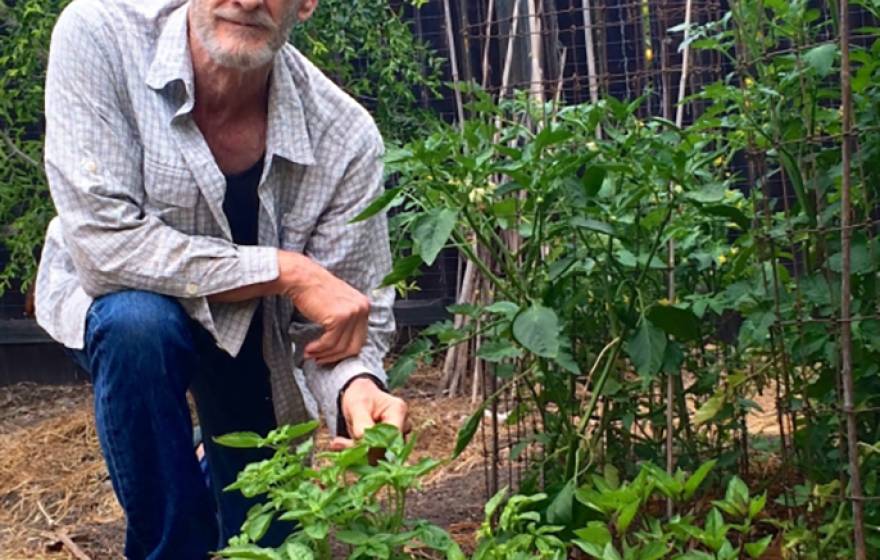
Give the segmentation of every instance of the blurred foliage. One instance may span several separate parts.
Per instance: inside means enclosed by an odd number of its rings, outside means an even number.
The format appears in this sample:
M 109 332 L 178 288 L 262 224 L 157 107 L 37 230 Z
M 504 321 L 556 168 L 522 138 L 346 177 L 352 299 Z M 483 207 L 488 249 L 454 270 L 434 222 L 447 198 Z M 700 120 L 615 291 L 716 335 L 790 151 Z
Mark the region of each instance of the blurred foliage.
M 310 20 L 293 30 L 293 44 L 338 84 L 370 110 L 385 138 L 394 141 L 408 140 L 425 131 L 427 126 L 436 119 L 436 115 L 419 105 L 422 93 L 428 99 L 438 98 L 444 62 L 428 45 L 414 36 L 409 24 L 402 17 L 403 5 L 396 11 L 388 0 L 321 0 L 318 9 Z M 427 0 L 404 0 L 403 4 L 409 4 L 416 10 Z
M 49 41 L 52 28 L 57 17 L 70 0 L 35 0 L 13 1 L 8 0 L 0 5 L 0 89 L 3 93 L 0 97 L 0 241 L 9 254 L 4 267 L 0 271 L 0 294 L 20 281 L 23 290 L 32 283 L 36 270 L 36 254 L 42 241 L 46 227 L 54 212 L 50 198 L 42 165 L 43 103 L 44 84 Z

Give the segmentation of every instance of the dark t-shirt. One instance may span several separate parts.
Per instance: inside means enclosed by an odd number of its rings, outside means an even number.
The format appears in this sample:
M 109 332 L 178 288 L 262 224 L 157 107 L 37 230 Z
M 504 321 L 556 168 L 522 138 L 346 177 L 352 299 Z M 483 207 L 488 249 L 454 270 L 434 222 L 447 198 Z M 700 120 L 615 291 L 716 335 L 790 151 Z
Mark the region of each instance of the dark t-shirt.
M 226 175 L 226 192 L 223 204 L 223 209 L 229 223 L 234 243 L 241 245 L 258 245 L 258 233 L 259 201 L 257 190 L 262 173 L 265 158 L 261 157 L 251 168 L 239 174 L 231 175 Z M 261 306 L 258 306 L 239 356 L 247 360 L 262 359 L 262 333 Z
M 251 168 L 239 174 L 231 175 L 226 175 L 227 188 L 223 204 L 223 209 L 229 223 L 234 243 L 241 245 L 258 245 L 258 230 L 259 200 L 257 191 L 265 160 L 262 156 Z

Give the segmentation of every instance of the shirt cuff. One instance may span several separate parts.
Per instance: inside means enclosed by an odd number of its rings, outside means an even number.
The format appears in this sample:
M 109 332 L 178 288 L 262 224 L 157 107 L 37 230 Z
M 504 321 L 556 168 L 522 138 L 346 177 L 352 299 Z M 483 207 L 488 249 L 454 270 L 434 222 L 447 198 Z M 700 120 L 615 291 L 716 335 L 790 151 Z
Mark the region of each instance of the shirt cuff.
M 253 246 L 238 245 L 237 248 L 241 269 L 241 278 L 245 280 L 245 285 L 261 283 L 271 281 L 277 279 L 279 275 L 278 262 L 278 249 L 273 247 Z

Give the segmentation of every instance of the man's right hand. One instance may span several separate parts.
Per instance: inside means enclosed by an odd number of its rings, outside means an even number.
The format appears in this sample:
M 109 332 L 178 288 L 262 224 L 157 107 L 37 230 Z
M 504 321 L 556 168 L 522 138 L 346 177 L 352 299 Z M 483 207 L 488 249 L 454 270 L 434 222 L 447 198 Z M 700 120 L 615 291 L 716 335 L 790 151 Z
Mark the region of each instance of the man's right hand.
M 306 346 L 304 357 L 313 360 L 320 365 L 331 365 L 345 358 L 357 355 L 366 341 L 370 302 L 366 296 L 306 256 L 288 251 L 278 250 L 279 277 L 274 283 L 274 291 L 289 298 L 300 313 L 307 319 L 323 327 L 323 335 Z

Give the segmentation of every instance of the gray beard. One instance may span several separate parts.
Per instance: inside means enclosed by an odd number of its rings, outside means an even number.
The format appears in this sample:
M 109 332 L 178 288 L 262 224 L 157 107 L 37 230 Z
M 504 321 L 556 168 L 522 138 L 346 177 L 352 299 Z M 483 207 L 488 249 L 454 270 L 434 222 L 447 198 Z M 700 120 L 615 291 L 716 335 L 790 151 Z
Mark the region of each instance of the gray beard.
M 287 41 L 296 22 L 300 2 L 296 1 L 282 21 L 276 34 L 272 36 L 268 42 L 258 49 L 244 48 L 227 48 L 220 44 L 211 26 L 211 17 L 198 11 L 198 6 L 192 20 L 194 31 L 211 59 L 219 66 L 241 70 L 250 70 L 266 66 L 273 60 L 275 55 Z

